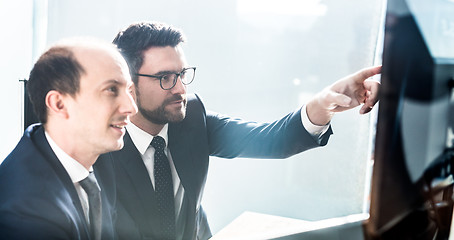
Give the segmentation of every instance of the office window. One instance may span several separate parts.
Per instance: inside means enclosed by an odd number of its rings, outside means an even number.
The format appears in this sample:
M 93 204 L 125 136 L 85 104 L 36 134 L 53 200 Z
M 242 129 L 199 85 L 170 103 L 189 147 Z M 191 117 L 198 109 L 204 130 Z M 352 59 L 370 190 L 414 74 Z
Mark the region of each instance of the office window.
M 204 44 L 210 49 L 205 58 L 211 58 L 210 71 L 214 69 L 223 74 L 199 76 L 195 89 L 201 92 L 209 108 L 235 116 L 261 121 L 273 121 L 301 105 L 314 94 L 334 81 L 359 69 L 373 64 L 381 13 L 382 1 L 278 1 L 262 1 L 259 5 L 255 0 L 239 1 L 232 13 L 225 13 L 222 17 L 229 20 L 230 24 L 224 23 L 222 32 L 216 32 L 217 36 L 206 39 Z M 367 186 L 366 177 L 370 145 L 370 115 L 362 116 L 355 110 L 335 115 L 332 124 L 334 134 L 326 147 L 308 151 L 285 160 L 260 160 L 240 159 L 228 160 L 212 158 L 203 204 L 215 233 L 244 211 L 250 211 L 307 220 L 316 220 L 362 213 Z M 195 50 L 190 56 L 201 56 Z
M 373 64 L 383 2 L 379 0 L 283 0 L 279 1 L 263 0 L 201 0 L 187 1 L 103 0 L 99 1 L 81 0 L 62 1 L 48 0 L 47 43 L 51 44 L 64 37 L 83 35 L 90 35 L 111 41 L 119 30 L 133 22 L 145 20 L 163 21 L 183 29 L 189 41 L 184 48 L 189 63 L 197 67 L 196 81 L 188 87 L 190 92 L 197 92 L 204 100 L 208 109 L 233 116 L 256 121 L 272 121 L 299 107 L 313 95 L 341 77 Z M 306 220 L 317 220 L 363 212 L 365 190 L 369 182 L 365 182 L 370 145 L 370 115 L 358 115 L 358 108 L 351 111 L 337 114 L 332 121 L 334 134 L 326 147 L 311 150 L 285 160 L 218 159 L 212 157 L 203 203 L 214 234 L 244 211 L 251 211 Z
M 2 32 L 2 36 L 0 39 L 0 50 L 1 54 L 0 61 L 0 80 L 1 84 L 0 93 L 1 118 L 0 122 L 3 127 L 0 139 L 0 164 L 13 149 L 22 135 L 22 127 L 21 123 L 22 113 L 21 105 L 23 100 L 21 79 L 27 78 L 32 65 L 33 40 L 33 6 L 32 1 L 24 0 L 12 1 L 0 0 L 0 28 Z

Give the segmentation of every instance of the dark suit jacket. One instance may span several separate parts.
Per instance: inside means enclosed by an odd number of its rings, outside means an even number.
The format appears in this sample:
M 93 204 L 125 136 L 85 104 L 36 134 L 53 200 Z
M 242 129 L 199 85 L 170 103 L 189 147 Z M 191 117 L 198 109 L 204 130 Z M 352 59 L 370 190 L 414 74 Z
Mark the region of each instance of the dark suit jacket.
M 0 239 L 90 239 L 87 223 L 75 187 L 66 171 L 50 147 L 45 137 L 43 127 L 38 124 L 29 127 L 14 150 L 10 154 L 0 165 Z M 102 239 L 114 239 L 113 219 L 115 218 L 115 179 L 113 175 L 113 167 L 109 154 L 102 156 L 106 159 L 98 159 L 100 165 L 94 168 L 95 175 L 101 188 L 102 196 L 103 227 L 102 234 Z M 97 167 L 103 167 L 103 172 L 98 171 Z
M 207 175 L 209 160 L 209 156 L 216 156 L 224 158 L 244 157 L 249 158 L 285 158 L 308 149 L 327 144 L 331 129 L 317 142 L 303 127 L 299 110 L 291 113 L 279 120 L 269 124 L 262 124 L 234 119 L 205 111 L 204 105 L 197 95 L 190 95 L 188 99 L 186 118 L 182 122 L 169 124 L 168 132 L 169 136 L 168 145 L 178 174 L 185 191 L 184 202 L 182 212 L 184 216 L 184 239 L 206 239 L 212 236 L 204 213 L 200 205 L 201 198 Z M 122 150 L 113 153 L 117 182 L 117 193 L 118 213 L 117 232 L 121 239 L 160 239 L 155 236 L 155 229 L 159 227 L 159 220 L 156 208 L 156 202 L 152 185 L 148 174 L 139 152 L 132 142 L 130 136 L 125 134 L 125 146 Z

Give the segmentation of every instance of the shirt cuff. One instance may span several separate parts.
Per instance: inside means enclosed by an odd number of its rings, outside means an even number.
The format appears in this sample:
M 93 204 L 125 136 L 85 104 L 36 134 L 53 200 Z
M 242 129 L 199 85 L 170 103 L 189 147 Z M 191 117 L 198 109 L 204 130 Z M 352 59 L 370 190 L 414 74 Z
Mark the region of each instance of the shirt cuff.
M 303 126 L 307 131 L 309 133 L 315 138 L 318 138 L 326 132 L 329 128 L 330 123 L 327 124 L 322 126 L 316 125 L 311 122 L 308 117 L 306 109 L 306 105 L 303 105 L 303 106 L 301 110 L 301 118 Z

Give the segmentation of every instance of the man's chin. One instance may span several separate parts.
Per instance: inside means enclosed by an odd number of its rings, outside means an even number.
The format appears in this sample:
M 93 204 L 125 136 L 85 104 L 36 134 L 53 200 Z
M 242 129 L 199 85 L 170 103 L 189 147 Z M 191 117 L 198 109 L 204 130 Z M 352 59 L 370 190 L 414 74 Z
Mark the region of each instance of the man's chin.
M 180 122 L 184 120 L 186 114 L 182 112 L 178 114 L 174 114 L 170 116 L 168 116 L 167 121 L 171 123 L 175 123 Z
M 184 104 L 183 106 L 176 110 L 172 110 L 168 111 L 167 112 L 165 119 L 166 117 L 167 122 L 173 122 L 171 123 L 180 122 L 185 118 L 186 114 L 186 107 Z
M 124 142 L 122 137 L 121 139 L 117 140 L 115 144 L 115 145 L 111 151 L 116 151 L 121 150 L 124 146 Z

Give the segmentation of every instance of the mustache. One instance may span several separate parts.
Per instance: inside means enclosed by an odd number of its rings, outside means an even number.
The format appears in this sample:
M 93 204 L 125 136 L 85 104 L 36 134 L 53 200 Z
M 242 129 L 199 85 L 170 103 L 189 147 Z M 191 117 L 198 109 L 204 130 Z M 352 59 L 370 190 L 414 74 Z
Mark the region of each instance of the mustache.
M 166 105 L 172 102 L 177 101 L 183 101 L 184 104 L 186 104 L 186 100 L 187 101 L 185 96 L 181 95 L 174 95 L 164 101 L 163 104 L 164 105 Z
M 130 117 L 129 115 L 127 116 L 120 116 L 113 118 L 113 122 L 126 122 L 129 126 L 130 122 Z

